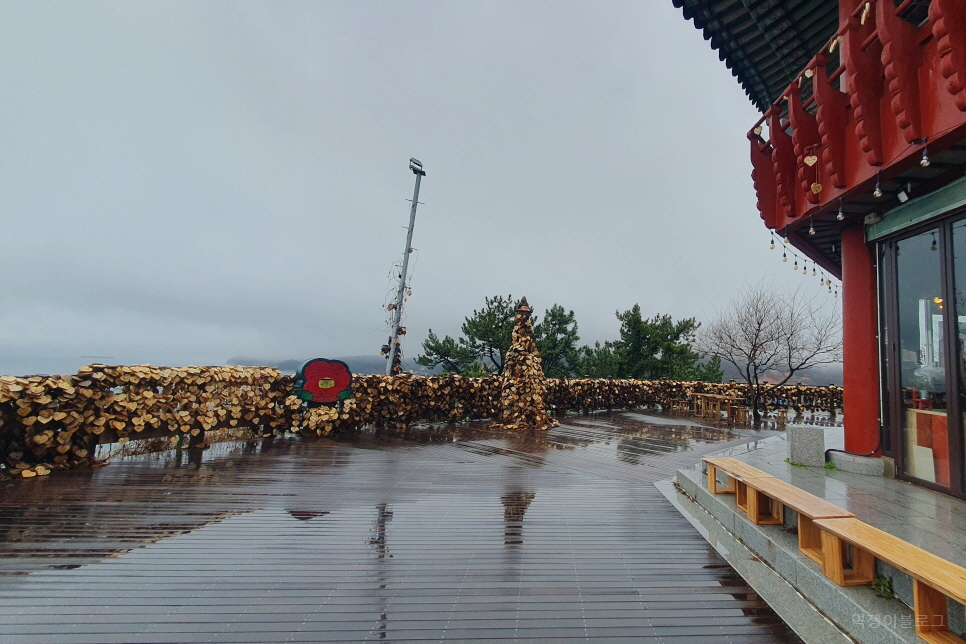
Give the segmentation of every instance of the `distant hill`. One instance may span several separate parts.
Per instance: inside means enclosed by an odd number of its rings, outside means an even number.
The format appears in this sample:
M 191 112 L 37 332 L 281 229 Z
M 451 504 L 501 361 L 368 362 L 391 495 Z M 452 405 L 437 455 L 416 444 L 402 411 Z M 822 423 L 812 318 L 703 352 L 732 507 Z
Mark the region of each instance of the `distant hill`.
M 380 355 L 362 355 L 360 356 L 344 356 L 340 357 L 320 356 L 332 360 L 338 360 L 346 363 L 352 373 L 361 375 L 384 374 L 386 367 L 386 358 Z M 293 374 L 304 360 L 293 359 L 278 361 L 270 361 L 260 360 L 248 357 L 232 357 L 225 363 L 229 365 L 274 367 L 285 373 Z M 406 372 L 412 370 L 416 375 L 430 375 L 436 371 L 416 364 L 410 360 L 404 359 L 401 365 Z
M 799 372 L 788 384 L 800 383 L 804 385 L 823 386 L 831 384 L 841 386 L 843 382 L 843 369 L 841 364 L 820 367 Z M 348 365 L 352 373 L 364 375 L 385 373 L 386 359 L 380 355 L 357 355 L 359 356 L 325 357 L 344 362 Z M 229 365 L 254 366 L 264 366 L 277 368 L 284 373 L 294 374 L 303 360 L 292 359 L 280 361 L 267 361 L 246 357 L 232 357 L 225 363 Z M 411 371 L 418 375 L 431 375 L 441 372 L 439 368 L 434 369 L 415 364 L 412 360 L 404 359 L 402 363 L 404 371 Z M 736 369 L 731 365 L 723 364 L 724 375 L 721 381 L 726 382 L 733 379 L 739 382 L 744 382 Z
M 805 370 L 795 374 L 788 384 L 793 385 L 798 383 L 811 386 L 821 386 L 834 385 L 843 386 L 843 364 L 832 364 Z M 721 365 L 724 371 L 723 382 L 727 382 L 732 379 L 743 383 L 743 378 L 734 366 L 724 363 Z

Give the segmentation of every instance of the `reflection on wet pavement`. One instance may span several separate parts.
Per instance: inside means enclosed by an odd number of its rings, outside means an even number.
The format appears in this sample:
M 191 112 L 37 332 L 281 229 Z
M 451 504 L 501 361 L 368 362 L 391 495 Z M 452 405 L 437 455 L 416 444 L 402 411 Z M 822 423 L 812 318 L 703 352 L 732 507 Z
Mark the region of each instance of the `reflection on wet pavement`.
M 119 460 L 100 470 L 59 473 L 53 477 L 5 483 L 0 509 L 0 643 L 119 642 L 523 641 L 623 641 L 639 637 L 670 642 L 797 642 L 795 636 L 650 484 L 695 461 L 701 453 L 759 438 L 768 433 L 689 425 L 686 421 L 627 413 L 567 417 L 559 428 L 539 435 L 495 432 L 477 424 L 360 433 L 331 440 L 276 439 L 220 444 L 204 452 L 167 453 Z

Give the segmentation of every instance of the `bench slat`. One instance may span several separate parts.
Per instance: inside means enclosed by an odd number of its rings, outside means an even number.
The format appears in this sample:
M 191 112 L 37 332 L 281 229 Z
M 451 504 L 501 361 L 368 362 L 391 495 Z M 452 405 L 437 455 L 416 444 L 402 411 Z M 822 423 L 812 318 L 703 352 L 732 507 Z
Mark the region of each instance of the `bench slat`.
M 776 478 L 760 478 L 747 481 L 748 485 L 775 499 L 810 518 L 854 517 L 854 514 L 786 482 Z
M 765 478 L 774 478 L 773 476 L 741 461 L 730 457 L 702 457 L 702 460 L 713 466 L 717 469 L 728 474 L 730 476 L 744 480 L 746 479 Z
M 827 518 L 814 521 L 819 528 L 869 552 L 873 555 L 915 578 L 920 579 L 960 603 L 966 603 L 966 569 L 890 534 L 862 522 L 854 518 Z

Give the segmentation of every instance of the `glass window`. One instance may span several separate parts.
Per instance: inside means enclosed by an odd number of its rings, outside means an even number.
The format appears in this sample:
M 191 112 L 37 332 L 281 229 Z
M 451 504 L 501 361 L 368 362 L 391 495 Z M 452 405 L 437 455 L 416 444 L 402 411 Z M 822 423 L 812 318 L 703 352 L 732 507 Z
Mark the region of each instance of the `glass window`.
M 947 306 L 942 297 L 942 269 L 939 230 L 934 229 L 895 243 L 899 355 L 898 356 L 902 400 L 901 411 L 905 474 L 945 486 L 950 486 L 950 466 L 946 408 L 947 389 L 945 367 L 944 317 Z

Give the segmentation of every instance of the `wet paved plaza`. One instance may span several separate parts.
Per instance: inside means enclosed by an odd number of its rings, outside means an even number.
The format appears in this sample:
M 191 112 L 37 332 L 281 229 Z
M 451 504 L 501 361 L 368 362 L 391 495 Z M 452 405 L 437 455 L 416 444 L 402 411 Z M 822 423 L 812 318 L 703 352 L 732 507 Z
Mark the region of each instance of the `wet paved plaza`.
M 235 643 L 365 641 L 408 642 L 795 642 L 800 641 L 652 485 L 707 453 L 773 433 L 698 426 L 683 420 L 629 413 L 568 417 L 559 429 L 536 435 L 485 431 L 478 425 L 431 427 L 312 440 L 284 439 L 219 444 L 203 452 L 173 452 L 114 460 L 108 467 L 0 484 L 0 643 L 230 642 Z

